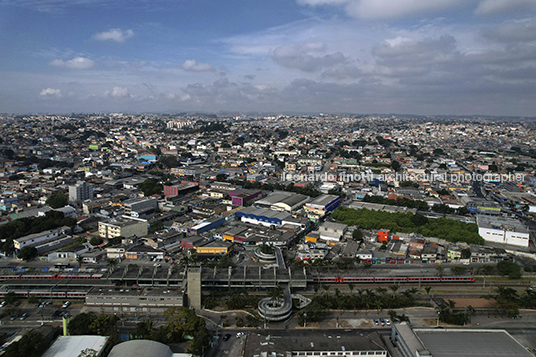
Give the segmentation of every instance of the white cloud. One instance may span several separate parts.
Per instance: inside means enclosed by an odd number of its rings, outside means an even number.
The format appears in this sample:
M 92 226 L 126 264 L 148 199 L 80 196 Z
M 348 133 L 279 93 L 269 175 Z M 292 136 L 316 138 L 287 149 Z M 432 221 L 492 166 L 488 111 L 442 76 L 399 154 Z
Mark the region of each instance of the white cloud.
M 464 3 L 464 0 L 298 0 L 298 4 L 313 6 L 329 5 L 338 6 L 343 6 L 346 14 L 352 17 L 366 19 L 389 19 L 413 17 L 424 14 L 438 12 L 445 9 L 452 8 Z
M 528 10 L 532 10 L 536 9 L 536 0 L 482 0 L 479 4 L 475 11 L 475 15 L 500 15 L 511 12 L 517 11 Z
M 42 89 L 39 95 L 43 97 L 61 97 L 62 95 L 61 90 L 52 88 L 48 87 L 50 88 Z
M 86 69 L 90 69 L 94 67 L 95 67 L 95 62 L 92 60 L 85 58 L 81 57 L 77 57 L 71 60 L 64 61 L 60 59 L 56 59 L 52 60 L 49 64 L 52 66 L 60 68 L 79 69 L 81 70 Z
M 313 54 L 325 51 L 327 46 L 322 42 L 307 42 L 309 43 L 290 44 L 279 47 L 275 49 L 272 57 L 275 62 L 280 65 L 289 68 L 293 68 L 301 70 L 305 72 L 313 72 L 326 67 L 330 67 L 346 61 L 346 57 L 340 52 L 317 56 L 311 55 Z
M 130 29 L 126 30 L 118 29 L 120 28 L 116 28 L 108 31 L 98 33 L 92 36 L 95 40 L 104 41 L 112 41 L 116 42 L 121 43 L 125 42 L 128 39 L 133 37 L 134 35 L 134 31 Z
M 129 97 L 129 93 L 128 88 L 124 87 L 114 87 L 111 93 L 110 94 L 111 97 L 116 98 L 124 98 Z
M 181 69 L 185 71 L 196 72 L 213 72 L 216 70 L 215 69 L 211 64 L 207 63 L 197 63 L 196 60 L 186 60 L 180 67 Z

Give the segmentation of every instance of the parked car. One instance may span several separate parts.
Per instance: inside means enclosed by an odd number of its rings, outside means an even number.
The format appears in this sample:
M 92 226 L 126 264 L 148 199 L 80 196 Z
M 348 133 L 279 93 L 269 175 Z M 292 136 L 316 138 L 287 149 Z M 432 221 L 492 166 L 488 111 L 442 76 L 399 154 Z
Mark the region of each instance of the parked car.
M 374 319 L 374 324 L 377 326 L 379 326 L 379 321 L 376 319 Z
M 227 341 L 231 336 L 232 335 L 228 333 L 223 337 L 223 341 Z
M 66 308 L 70 306 L 71 302 L 70 304 L 70 301 L 66 301 L 62 306 L 62 308 Z

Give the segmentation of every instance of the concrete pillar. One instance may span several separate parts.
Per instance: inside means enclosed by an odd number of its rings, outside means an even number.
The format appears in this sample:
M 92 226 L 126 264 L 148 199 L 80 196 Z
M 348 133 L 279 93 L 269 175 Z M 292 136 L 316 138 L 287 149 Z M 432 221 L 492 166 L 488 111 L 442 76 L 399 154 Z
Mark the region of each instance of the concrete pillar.
M 201 268 L 189 268 L 188 271 L 187 281 L 188 281 L 187 285 L 188 307 L 194 309 L 199 310 L 202 308 L 201 293 Z

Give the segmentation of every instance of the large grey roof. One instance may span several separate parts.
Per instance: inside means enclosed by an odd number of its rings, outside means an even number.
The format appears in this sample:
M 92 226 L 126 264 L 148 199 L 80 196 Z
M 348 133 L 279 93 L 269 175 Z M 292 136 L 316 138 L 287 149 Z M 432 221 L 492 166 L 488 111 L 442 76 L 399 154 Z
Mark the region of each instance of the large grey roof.
M 111 357 L 172 357 L 172 352 L 168 346 L 164 344 L 155 341 L 147 340 L 132 340 L 121 343 L 117 345 L 113 348 L 108 356 Z
M 102 350 L 106 343 L 108 337 L 89 335 L 84 335 L 82 336 L 59 336 L 49 349 L 43 354 L 43 357 L 77 357 L 84 350 L 89 348 L 99 352 Z
M 472 330 L 454 331 L 447 329 L 443 331 L 421 331 L 416 328 L 415 332 L 419 338 L 434 357 L 459 357 L 470 356 L 503 357 L 529 356 L 533 355 L 530 353 L 504 330 L 487 331 L 477 330 Z

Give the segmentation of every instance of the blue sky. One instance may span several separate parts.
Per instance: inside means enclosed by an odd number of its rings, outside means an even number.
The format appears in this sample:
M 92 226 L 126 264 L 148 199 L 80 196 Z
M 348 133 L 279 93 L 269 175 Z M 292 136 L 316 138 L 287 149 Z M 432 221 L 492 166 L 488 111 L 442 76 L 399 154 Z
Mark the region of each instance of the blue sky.
M 0 0 L 0 112 L 30 113 L 103 112 L 228 111 L 368 113 L 465 114 L 536 116 L 536 0 L 195 0 Z

